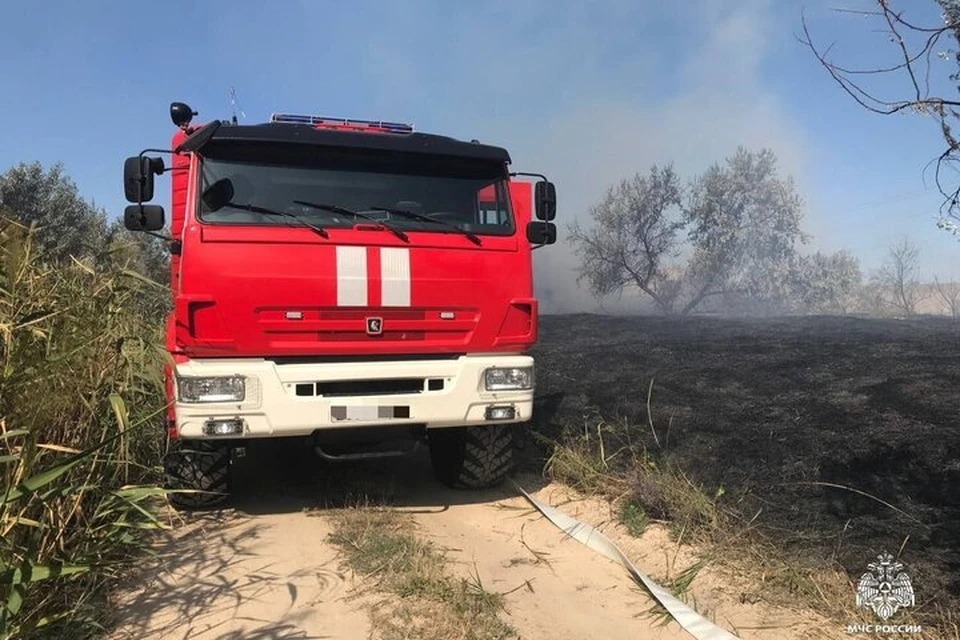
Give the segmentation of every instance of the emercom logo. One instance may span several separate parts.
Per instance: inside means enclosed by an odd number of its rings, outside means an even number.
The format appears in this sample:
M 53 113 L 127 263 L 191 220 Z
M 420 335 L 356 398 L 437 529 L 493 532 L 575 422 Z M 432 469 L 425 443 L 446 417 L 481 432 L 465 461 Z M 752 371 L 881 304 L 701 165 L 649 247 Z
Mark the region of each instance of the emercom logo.
M 915 603 L 914 592 L 910 577 L 903 569 L 903 564 L 895 559 L 891 554 L 884 552 L 877 556 L 877 561 L 867 564 L 868 571 L 859 578 L 856 591 L 856 608 L 870 608 L 884 623 L 878 624 L 847 624 L 847 633 L 918 633 L 922 631 L 921 625 L 911 624 L 885 624 L 901 608 L 913 607 Z
M 901 608 L 913 606 L 915 602 L 914 593 L 910 578 L 903 570 L 903 565 L 888 553 L 882 553 L 877 557 L 879 561 L 868 563 L 868 571 L 862 575 L 858 583 L 856 595 L 856 604 L 858 608 L 870 607 L 877 616 L 884 620 L 888 619 Z

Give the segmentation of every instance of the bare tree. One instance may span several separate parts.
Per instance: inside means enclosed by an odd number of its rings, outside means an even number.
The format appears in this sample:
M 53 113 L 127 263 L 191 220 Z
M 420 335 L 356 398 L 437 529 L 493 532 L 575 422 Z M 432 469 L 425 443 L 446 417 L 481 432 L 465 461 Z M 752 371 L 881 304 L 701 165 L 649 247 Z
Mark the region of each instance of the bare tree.
M 593 293 L 600 296 L 622 291 L 626 286 L 634 286 L 650 297 L 663 313 L 672 313 L 679 288 L 675 278 L 666 268 L 666 260 L 675 256 L 678 243 L 677 232 L 683 227 L 679 181 L 671 165 L 659 169 L 655 164 L 647 176 L 638 174 L 609 188 L 600 202 L 588 211 L 595 224 L 589 231 L 583 231 L 577 223 L 569 227 L 569 237 L 582 261 L 578 281 L 587 280 Z
M 877 284 L 890 295 L 889 303 L 896 311 L 909 315 L 915 314 L 917 304 L 922 298 L 919 282 L 916 278 L 919 255 L 919 248 L 907 238 L 903 239 L 889 248 L 887 260 L 874 277 Z
M 941 282 L 937 276 L 934 276 L 934 289 L 939 297 L 946 305 L 949 312 L 954 319 L 960 318 L 960 283 L 954 281 L 946 282 Z
M 874 19 L 888 36 L 894 51 L 895 63 L 863 69 L 850 68 L 831 61 L 827 56 L 831 47 L 819 48 L 814 44 L 806 20 L 802 18 L 803 34 L 801 41 L 809 47 L 822 65 L 845 92 L 864 108 L 874 113 L 889 115 L 905 112 L 913 112 L 933 118 L 941 133 L 946 146 L 936 160 L 936 184 L 944 198 L 941 210 L 942 215 L 938 227 L 960 235 L 960 182 L 945 186 L 941 179 L 944 167 L 950 165 L 956 166 L 960 144 L 954 134 L 953 126 L 960 117 L 960 100 L 946 97 L 944 83 L 938 81 L 933 61 L 953 58 L 954 62 L 960 63 L 960 51 L 943 49 L 942 40 L 951 38 L 960 42 L 960 0 L 935 0 L 942 10 L 942 24 L 919 24 L 905 16 L 905 11 L 896 9 L 894 0 L 876 0 L 877 10 L 860 10 L 838 9 L 838 12 Z M 881 85 L 888 76 L 902 77 L 906 82 L 906 89 L 901 96 L 883 97 L 867 84 L 872 80 L 879 80 Z M 960 78 L 960 69 L 947 76 L 954 85 Z

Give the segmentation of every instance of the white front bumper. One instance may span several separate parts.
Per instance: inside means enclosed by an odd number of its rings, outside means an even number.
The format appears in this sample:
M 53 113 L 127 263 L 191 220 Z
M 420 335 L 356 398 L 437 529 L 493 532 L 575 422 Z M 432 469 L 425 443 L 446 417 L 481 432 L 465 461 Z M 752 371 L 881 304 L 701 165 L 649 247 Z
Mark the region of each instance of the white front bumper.
M 533 367 L 533 357 L 520 355 L 486 355 L 434 360 L 304 364 L 278 364 L 262 359 L 200 359 L 177 365 L 178 376 L 219 376 L 240 375 L 247 378 L 246 398 L 243 402 L 183 403 L 178 396 L 175 405 L 176 423 L 180 436 L 186 438 L 203 437 L 203 426 L 209 420 L 242 419 L 244 432 L 238 437 L 306 436 L 319 429 L 332 429 L 362 426 L 423 425 L 430 428 L 529 421 L 531 417 L 534 391 L 485 391 L 482 372 L 490 367 Z M 366 381 L 399 378 L 443 379 L 443 389 L 385 395 L 337 396 L 297 396 L 297 385 L 338 381 Z M 506 420 L 487 420 L 485 413 L 488 406 L 514 407 L 515 418 Z

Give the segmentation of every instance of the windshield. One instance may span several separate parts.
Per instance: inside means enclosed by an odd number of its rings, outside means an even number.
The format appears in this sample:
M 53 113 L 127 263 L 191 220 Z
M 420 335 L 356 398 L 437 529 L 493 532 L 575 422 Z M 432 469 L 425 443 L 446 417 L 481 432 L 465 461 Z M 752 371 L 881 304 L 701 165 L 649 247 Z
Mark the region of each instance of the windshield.
M 405 172 L 390 172 L 332 169 L 328 167 L 293 166 L 204 158 L 202 166 L 198 217 L 202 222 L 214 224 L 273 225 L 296 226 L 311 224 L 324 228 L 347 228 L 374 218 L 398 229 L 439 233 L 465 232 L 480 235 L 511 235 L 514 231 L 506 179 L 501 177 L 492 178 L 490 172 L 477 172 L 478 178 L 462 172 L 453 175 L 431 172 L 418 173 L 407 168 Z M 230 195 L 226 205 L 211 196 L 226 184 Z M 270 215 L 267 211 L 278 212 L 282 215 Z

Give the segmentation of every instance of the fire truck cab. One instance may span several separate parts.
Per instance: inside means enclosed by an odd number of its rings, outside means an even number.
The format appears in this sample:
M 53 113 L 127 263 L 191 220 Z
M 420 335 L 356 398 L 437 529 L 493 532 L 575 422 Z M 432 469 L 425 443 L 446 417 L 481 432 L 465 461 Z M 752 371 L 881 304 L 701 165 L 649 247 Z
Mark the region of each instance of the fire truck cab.
M 541 175 L 510 173 L 510 156 L 504 148 L 413 131 L 411 124 L 276 113 L 263 124 L 243 125 L 215 120 L 200 127 L 191 124 L 196 111 L 177 101 L 169 109 L 176 130 L 169 150 L 148 149 L 124 162 L 125 227 L 155 235 L 167 225 L 163 206 L 147 204 L 154 198 L 154 175 L 172 175 L 169 228 L 171 309 L 166 326 L 169 449 L 164 462 L 172 503 L 185 509 L 217 504 L 228 498 L 234 450 L 257 438 L 303 438 L 330 461 L 409 452 L 393 442 L 427 443 L 437 479 L 453 487 L 478 488 L 499 484 L 511 467 L 514 425 L 531 419 L 535 384 L 534 361 L 527 351 L 536 342 L 538 307 L 533 291 L 532 250 L 556 242 L 554 185 Z M 172 153 L 168 165 L 148 152 Z M 527 175 L 540 178 L 536 183 L 512 180 Z

